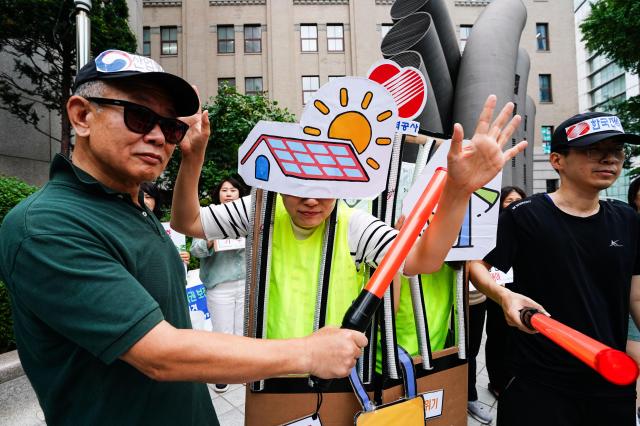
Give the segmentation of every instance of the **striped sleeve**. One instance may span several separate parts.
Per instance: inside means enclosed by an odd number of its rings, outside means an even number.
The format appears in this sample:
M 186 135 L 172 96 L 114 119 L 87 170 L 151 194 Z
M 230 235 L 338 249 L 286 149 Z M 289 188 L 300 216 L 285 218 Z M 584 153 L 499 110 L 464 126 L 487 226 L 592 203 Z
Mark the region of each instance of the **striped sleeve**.
M 251 196 L 247 196 L 232 202 L 218 205 L 212 205 L 200 208 L 200 216 L 204 232 L 207 239 L 221 239 L 245 237 L 248 235 L 249 221 L 249 216 L 251 209 Z
M 398 231 L 371 215 L 361 210 L 355 209 L 352 214 L 349 225 L 349 245 L 352 258 L 353 258 L 357 268 L 363 263 L 376 268 L 388 250 Z

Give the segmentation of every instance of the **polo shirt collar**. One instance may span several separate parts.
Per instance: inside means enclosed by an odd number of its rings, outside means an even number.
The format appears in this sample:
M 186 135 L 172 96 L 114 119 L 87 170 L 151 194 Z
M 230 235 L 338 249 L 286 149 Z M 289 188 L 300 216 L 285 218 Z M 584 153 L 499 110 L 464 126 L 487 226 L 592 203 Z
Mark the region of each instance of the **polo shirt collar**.
M 92 176 L 80 168 L 76 166 L 66 157 L 61 154 L 56 154 L 52 162 L 50 169 L 50 181 L 61 181 L 79 186 L 90 191 L 104 193 L 110 195 L 123 195 L 130 199 L 130 194 L 119 192 L 102 184 Z

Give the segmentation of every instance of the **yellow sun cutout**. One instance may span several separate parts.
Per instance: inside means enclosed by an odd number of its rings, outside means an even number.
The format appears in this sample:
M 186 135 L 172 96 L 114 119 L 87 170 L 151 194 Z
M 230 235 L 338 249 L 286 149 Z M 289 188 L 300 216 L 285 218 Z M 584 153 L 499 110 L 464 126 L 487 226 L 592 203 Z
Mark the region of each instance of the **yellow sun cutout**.
M 335 116 L 329 126 L 327 136 L 334 139 L 344 140 L 350 142 L 358 154 L 362 154 L 370 145 L 372 136 L 372 128 L 368 118 L 360 112 L 351 110 L 341 113 Z M 331 109 L 321 100 L 314 100 L 313 105 L 317 111 L 324 115 L 330 115 Z M 364 95 L 360 103 L 361 110 L 367 110 L 372 102 L 374 96 L 371 91 L 367 91 Z M 347 88 L 341 88 L 339 92 L 339 102 L 342 107 L 347 107 L 349 104 L 349 93 Z M 384 122 L 393 116 L 393 112 L 388 109 L 376 115 L 377 122 Z M 310 126 L 305 126 L 303 132 L 308 135 L 315 136 L 319 136 L 323 133 L 320 129 Z M 374 170 L 378 170 L 381 166 L 375 159 L 368 157 L 365 162 Z M 391 138 L 381 137 L 374 140 L 377 145 L 388 145 L 392 143 Z

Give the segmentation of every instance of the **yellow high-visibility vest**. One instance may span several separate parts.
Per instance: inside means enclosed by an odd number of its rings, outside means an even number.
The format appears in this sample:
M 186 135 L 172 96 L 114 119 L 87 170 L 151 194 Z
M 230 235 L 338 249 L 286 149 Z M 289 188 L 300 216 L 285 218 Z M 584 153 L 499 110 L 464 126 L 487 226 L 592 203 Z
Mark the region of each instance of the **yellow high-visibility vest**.
M 425 304 L 431 351 L 443 350 L 447 338 L 454 299 L 454 291 L 456 279 L 455 271 L 445 263 L 440 270 L 432 274 L 421 274 L 422 291 Z M 413 356 L 418 354 L 418 343 L 410 291 L 408 279 L 402 277 L 400 304 L 396 316 L 396 323 L 397 343 Z
M 297 240 L 294 235 L 290 217 L 285 208 L 280 195 L 277 197 L 271 248 L 270 278 L 267 303 L 267 338 L 294 338 L 312 334 L 315 317 L 323 238 L 326 222 L 318 226 L 309 237 L 303 240 Z M 353 210 L 339 202 L 333 251 L 326 256 L 331 256 L 330 274 L 325 325 L 340 325 L 344 314 L 364 286 L 364 266 L 359 273 L 349 251 L 348 239 L 349 221 Z

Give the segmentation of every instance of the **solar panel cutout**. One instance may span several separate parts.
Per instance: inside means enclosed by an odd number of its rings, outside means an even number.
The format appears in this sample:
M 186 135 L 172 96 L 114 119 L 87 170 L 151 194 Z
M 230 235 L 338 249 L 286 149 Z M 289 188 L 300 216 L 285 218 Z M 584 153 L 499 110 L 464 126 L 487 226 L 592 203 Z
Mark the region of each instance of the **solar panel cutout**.
M 352 146 L 348 144 L 323 141 L 311 141 L 275 136 L 261 135 L 253 146 L 240 162 L 244 164 L 259 145 L 264 142 L 267 146 L 284 175 L 304 179 L 362 182 L 369 181 L 369 177 L 360 163 Z

